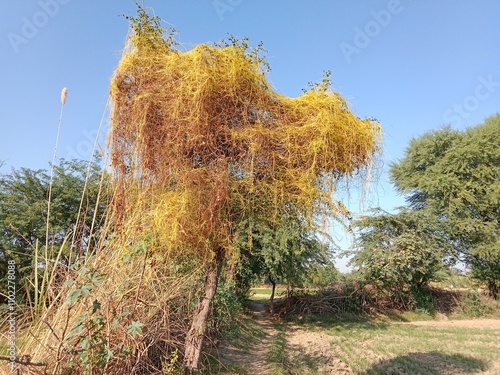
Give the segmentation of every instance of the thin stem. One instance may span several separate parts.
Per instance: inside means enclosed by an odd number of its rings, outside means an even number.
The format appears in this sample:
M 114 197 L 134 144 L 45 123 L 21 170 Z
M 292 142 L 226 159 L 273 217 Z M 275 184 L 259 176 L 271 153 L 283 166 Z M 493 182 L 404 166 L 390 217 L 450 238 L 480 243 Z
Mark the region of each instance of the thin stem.
M 99 146 L 98 141 L 100 136 L 101 130 L 105 115 L 109 106 L 109 99 L 108 97 L 101 119 L 97 133 L 94 143 L 91 155 L 87 166 L 86 175 L 85 181 L 79 206 L 70 246 L 70 251 L 74 248 L 76 240 L 76 235 L 78 230 L 78 226 L 80 223 L 80 219 L 81 215 L 86 192 L 88 186 L 88 182 L 92 165 L 97 147 L 102 151 Z M 94 212 L 92 223 L 92 227 L 89 234 L 89 242 L 90 244 L 90 239 L 94 225 L 94 221 L 96 216 L 96 212 Z M 99 201 L 98 197 L 96 204 L 96 208 Z M 70 259 L 69 263 L 71 263 L 71 252 L 70 253 Z
M 48 263 L 49 255 L 48 251 L 49 243 L 50 221 L 51 208 L 52 198 L 52 190 L 56 158 L 60 132 L 62 120 L 65 101 L 65 96 L 64 99 L 61 99 L 61 106 L 57 132 L 52 161 L 51 166 L 51 170 L 49 184 L 48 199 L 47 206 L 46 231 L 45 254 L 45 263 L 44 276 L 41 287 L 40 291 L 40 295 L 43 295 L 48 269 Z M 68 91 L 64 87 L 63 94 L 65 90 Z

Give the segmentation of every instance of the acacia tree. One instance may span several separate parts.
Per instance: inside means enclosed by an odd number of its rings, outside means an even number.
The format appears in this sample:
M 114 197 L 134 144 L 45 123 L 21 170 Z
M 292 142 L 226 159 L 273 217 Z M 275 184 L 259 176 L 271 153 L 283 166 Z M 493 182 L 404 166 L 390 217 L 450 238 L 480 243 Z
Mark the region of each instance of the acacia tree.
M 245 219 L 277 224 L 283 217 L 295 218 L 312 232 L 316 225 L 316 214 L 339 215 L 346 209 L 332 197 L 337 178 L 351 174 L 368 164 L 377 147 L 380 129 L 378 124 L 355 116 L 340 95 L 331 91 L 328 78 L 297 98 L 289 98 L 275 92 L 265 78 L 265 60 L 261 57 L 262 48 L 249 48 L 246 40 L 235 40 L 215 45 L 198 45 L 192 51 L 183 52 L 175 49 L 172 34 L 166 36 L 158 21 L 140 9 L 138 17 L 132 18 L 133 30 L 129 46 L 114 74 L 111 85 L 113 104 L 111 119 L 111 157 L 116 186 L 114 206 L 117 233 L 124 241 L 149 233 L 153 238 L 150 252 L 160 251 L 169 256 L 188 256 L 206 266 L 203 296 L 196 306 L 189 331 L 186 335 L 184 357 L 186 372 L 190 373 L 198 370 L 206 323 L 224 259 L 233 259 L 234 252 L 233 239 L 236 226 Z
M 500 289 L 500 240 L 499 233 L 500 211 L 500 139 L 498 135 L 500 127 L 500 115 L 498 114 L 486 119 L 484 123 L 462 131 L 454 130 L 448 127 L 425 134 L 411 141 L 404 158 L 391 166 L 392 180 L 400 192 L 407 195 L 407 201 L 411 209 L 431 213 L 439 222 L 439 227 L 446 232 L 456 254 L 471 268 L 473 276 L 486 284 L 492 296 L 496 298 Z
M 281 222 L 274 226 L 264 223 L 245 221 L 239 227 L 234 241 L 235 249 L 238 255 L 238 266 L 236 273 L 237 289 L 242 292 L 242 297 L 246 298 L 251 282 L 258 278 L 267 277 L 272 285 L 270 301 L 270 311 L 273 312 L 273 304 L 277 280 L 287 284 L 291 287 L 303 285 L 310 269 L 319 270 L 319 266 L 328 264 L 329 249 L 327 244 L 322 243 L 315 234 L 306 232 L 300 222 L 292 221 L 287 218 L 282 218 Z
M 427 212 L 404 210 L 396 214 L 390 214 L 386 212 L 377 210 L 373 216 L 365 216 L 355 222 L 354 227 L 357 231 L 357 246 L 350 264 L 358 268 L 364 280 L 395 298 L 405 301 L 412 292 L 417 292 L 431 281 L 435 280 L 438 272 L 444 267 L 443 259 L 449 252 L 450 245 L 446 237 L 437 228 L 435 217 Z
M 33 292 L 31 285 L 37 283 L 32 280 L 37 273 L 32 271 L 39 266 L 48 267 L 47 263 L 56 259 L 55 254 L 60 253 L 59 263 L 68 266 L 71 261 L 69 256 L 70 252 L 84 254 L 89 245 L 91 231 L 98 228 L 103 218 L 106 204 L 104 193 L 100 195 L 100 186 L 102 171 L 98 161 L 90 163 L 78 160 L 67 161 L 62 159 L 54 168 L 52 183 L 51 217 L 47 218 L 47 202 L 50 180 L 47 170 L 34 170 L 26 168 L 14 169 L 8 174 L 0 175 L 0 269 L 5 268 L 9 260 L 14 260 L 17 266 L 18 277 L 16 279 L 19 297 L 28 300 Z M 40 243 L 38 264 L 35 263 L 36 257 L 34 253 L 37 247 Z M 5 294 L 7 281 L 0 288 L 0 294 Z M 44 249 L 48 241 L 50 249 Z M 70 234 L 73 241 L 67 241 Z M 1 280 L 7 273 L 2 272 Z M 50 259 L 43 259 L 46 254 Z M 47 224 L 49 229 L 47 238 Z M 65 245 L 64 249 L 60 250 Z

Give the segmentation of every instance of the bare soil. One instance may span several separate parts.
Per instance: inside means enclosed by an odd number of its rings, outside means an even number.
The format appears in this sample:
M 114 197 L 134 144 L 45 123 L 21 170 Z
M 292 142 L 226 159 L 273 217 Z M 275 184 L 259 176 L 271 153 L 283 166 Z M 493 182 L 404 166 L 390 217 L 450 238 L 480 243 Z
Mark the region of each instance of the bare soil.
M 335 343 L 336 338 L 320 332 L 313 332 L 305 330 L 295 326 L 288 329 L 286 335 L 290 360 L 293 363 L 304 365 L 304 368 L 310 367 L 310 373 L 325 374 L 355 374 L 347 364 L 337 357 L 332 349 Z
M 287 351 L 289 371 L 287 373 L 294 374 L 293 365 L 311 365 L 311 371 L 317 374 L 354 374 L 346 363 L 337 358 L 332 350 L 332 345 L 335 341 L 334 337 L 318 332 L 312 332 L 293 325 L 288 324 L 286 330 Z M 254 320 L 266 335 L 259 342 L 242 349 L 230 345 L 220 348 L 219 353 L 221 361 L 229 367 L 235 366 L 244 370 L 246 374 L 272 375 L 277 374 L 268 363 L 268 355 L 270 347 L 278 331 L 274 327 L 275 320 L 268 311 L 268 301 L 257 300 L 252 302 L 251 310 Z

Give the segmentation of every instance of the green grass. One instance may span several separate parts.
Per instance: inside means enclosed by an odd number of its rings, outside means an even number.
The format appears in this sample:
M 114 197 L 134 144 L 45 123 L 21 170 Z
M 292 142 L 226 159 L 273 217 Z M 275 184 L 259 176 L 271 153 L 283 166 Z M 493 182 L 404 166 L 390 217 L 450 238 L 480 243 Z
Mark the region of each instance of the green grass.
M 272 369 L 273 374 L 309 375 L 331 373 L 343 373 L 348 370 L 359 375 L 378 375 L 395 374 L 418 375 L 471 374 L 485 372 L 489 375 L 500 374 L 500 329 L 495 325 L 488 328 L 474 328 L 458 321 L 454 324 L 441 323 L 436 319 L 445 317 L 442 313 L 433 315 L 422 311 L 408 311 L 376 316 L 357 315 L 301 317 L 294 321 L 278 321 L 273 325 L 276 331 L 268 348 L 265 360 Z M 458 316 L 469 319 L 479 316 L 483 318 L 497 318 L 500 312 L 498 301 L 494 301 L 471 294 L 456 306 L 454 311 L 448 317 L 456 320 Z M 248 316 L 240 331 L 230 339 L 234 346 L 239 347 L 251 357 L 256 344 L 266 336 L 266 330 Z M 253 372 L 248 365 L 236 365 L 234 363 L 219 373 L 238 374 L 245 375 Z M 254 288 L 251 292 L 260 295 L 257 299 L 268 299 L 271 292 L 271 288 Z M 294 337 L 294 332 L 306 332 L 311 330 L 314 334 Z M 409 323 L 422 321 L 437 322 L 418 325 Z M 322 341 L 314 338 L 326 334 L 328 339 Z M 309 350 L 300 349 L 301 345 L 306 345 Z
M 272 290 L 271 288 L 253 288 L 250 290 L 250 294 L 249 299 L 252 300 L 269 300 Z M 282 295 L 286 293 L 286 289 L 280 288 L 276 288 L 275 293 L 275 298 L 279 298 Z
M 355 318 L 342 319 L 335 322 L 329 319 L 319 320 L 304 324 L 304 328 L 311 330 L 324 332 L 332 337 L 331 349 L 335 356 L 347 364 L 355 374 L 365 375 L 388 374 L 412 374 L 431 375 L 481 372 L 493 367 L 500 366 L 500 329 L 463 327 L 459 326 L 449 327 L 420 326 L 396 322 L 391 319 L 386 318 L 379 320 Z M 305 369 L 296 368 L 297 373 L 301 373 Z
M 279 332 L 275 336 L 270 346 L 268 356 L 268 361 L 271 365 L 273 369 L 275 374 L 289 374 L 288 370 L 287 351 L 286 352 L 287 344 L 285 334 L 282 324 L 274 324 L 274 328 Z
M 250 292 L 251 296 L 253 294 L 268 295 L 270 296 L 272 292 L 272 289 L 270 288 L 251 288 Z M 282 294 L 286 293 L 286 289 L 280 288 L 276 288 L 275 291 L 275 296 L 279 296 Z

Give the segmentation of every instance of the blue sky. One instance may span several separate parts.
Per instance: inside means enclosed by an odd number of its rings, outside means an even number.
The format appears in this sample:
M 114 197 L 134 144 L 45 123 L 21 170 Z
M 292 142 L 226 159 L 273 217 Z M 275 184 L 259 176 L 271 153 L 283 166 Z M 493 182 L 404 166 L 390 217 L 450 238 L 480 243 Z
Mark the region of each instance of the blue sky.
M 500 110 L 500 0 L 386 0 L 382 1 L 342 0 L 189 0 L 145 0 L 146 5 L 177 31 L 181 49 L 188 50 L 200 43 L 218 41 L 230 34 L 240 37 L 247 36 L 252 44 L 264 43 L 271 68 L 269 79 L 279 93 L 297 97 L 309 82 L 320 81 L 324 70 L 332 70 L 333 88 L 346 98 L 354 112 L 360 116 L 378 118 L 384 130 L 384 151 L 369 195 L 364 207 L 380 206 L 389 211 L 405 201 L 396 195 L 387 179 L 386 167 L 402 156 L 410 139 L 448 123 L 459 129 L 474 125 Z M 32 0 L 18 1 L 0 0 L 3 10 L 0 16 L 0 127 L 0 157 L 5 163 L 0 172 L 7 173 L 11 167 L 48 168 L 53 154 L 60 108 L 60 91 L 66 86 L 69 92 L 62 123 L 57 157 L 87 159 L 96 133 L 104 115 L 102 133 L 107 132 L 108 118 L 105 112 L 110 78 L 118 62 L 127 34 L 128 22 L 121 14 L 134 14 L 136 8 L 134 0 Z M 349 199 L 353 210 L 360 208 L 354 193 Z

